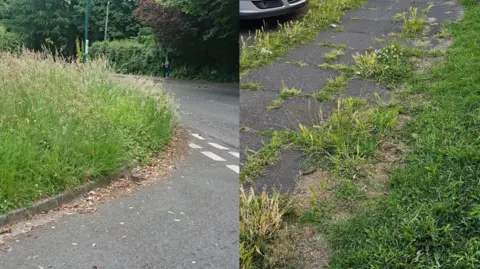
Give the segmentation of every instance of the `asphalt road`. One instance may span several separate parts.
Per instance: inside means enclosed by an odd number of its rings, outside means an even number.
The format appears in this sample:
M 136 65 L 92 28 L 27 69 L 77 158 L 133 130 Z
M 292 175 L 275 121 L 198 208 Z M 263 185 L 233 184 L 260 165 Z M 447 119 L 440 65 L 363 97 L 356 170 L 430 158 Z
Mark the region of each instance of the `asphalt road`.
M 180 106 L 180 122 L 187 126 L 206 134 L 237 148 L 239 147 L 239 88 L 238 84 L 227 84 L 166 80 L 163 85 L 168 91 L 173 92 Z
M 238 143 L 238 97 L 235 97 L 235 86 L 185 82 L 167 81 L 165 87 L 176 95 L 181 107 L 181 122 L 192 130 L 192 142 L 189 156 L 186 161 L 180 164 L 169 179 L 163 180 L 147 188 L 142 188 L 130 196 L 112 200 L 100 206 L 95 214 L 79 215 L 63 215 L 58 219 L 33 229 L 28 235 L 24 234 L 8 240 L 0 248 L 0 269 L 22 269 L 73 268 L 84 269 L 181 268 L 238 269 L 239 232 L 238 221 L 238 170 L 239 158 L 238 151 L 235 147 Z

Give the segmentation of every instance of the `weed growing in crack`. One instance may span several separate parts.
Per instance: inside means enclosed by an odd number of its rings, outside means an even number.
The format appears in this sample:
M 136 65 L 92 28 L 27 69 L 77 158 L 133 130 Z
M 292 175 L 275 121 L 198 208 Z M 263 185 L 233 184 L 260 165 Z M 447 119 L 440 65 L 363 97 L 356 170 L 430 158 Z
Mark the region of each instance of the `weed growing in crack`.
M 288 88 L 284 86 L 283 86 L 282 90 L 280 93 L 279 98 L 271 102 L 267 108 L 267 110 L 270 110 L 280 108 L 284 101 L 290 98 L 295 97 L 307 97 L 311 96 L 308 94 L 304 94 L 299 90 L 292 88 Z
M 299 97 L 304 96 L 301 91 L 293 88 L 289 88 L 283 87 L 282 91 L 281 92 L 279 97 L 284 100 L 285 100 L 292 97 Z
M 292 61 L 288 61 L 284 63 L 296 65 L 298 67 L 308 66 L 308 64 L 304 62 L 300 61 L 290 62 Z
M 418 9 L 411 7 L 408 12 L 398 13 L 394 18 L 395 20 L 403 22 L 402 34 L 405 39 L 411 39 L 416 37 L 421 34 L 425 27 L 426 23 L 426 17 L 432 6 L 425 8 L 420 15 Z
M 435 38 L 444 39 L 448 39 L 452 38 L 452 35 L 449 29 L 450 28 L 444 27 L 442 27 L 439 33 L 438 33 L 434 36 Z
M 344 32 L 344 26 L 338 26 L 334 28 L 334 32 Z
M 239 87 L 243 90 L 250 90 L 255 91 L 260 89 L 261 88 L 260 84 L 256 83 L 250 82 L 251 83 L 243 84 Z
M 331 51 L 324 54 L 324 57 L 327 62 L 329 62 L 333 61 L 339 57 L 345 55 L 345 50 L 343 49 L 333 49 L 335 50 L 331 50 Z
M 340 49 L 344 49 L 343 50 L 347 49 L 347 46 L 343 44 L 336 44 L 329 42 L 324 41 L 322 42 L 316 43 L 317 45 L 325 47 Z
M 355 68 L 351 66 L 343 64 L 325 63 L 321 64 L 320 63 L 319 67 L 324 69 L 328 69 L 344 73 L 349 75 L 354 73 L 355 72 Z
M 333 100 L 338 93 L 345 90 L 347 88 L 348 82 L 348 77 L 344 74 L 342 74 L 334 79 L 330 79 L 324 88 L 319 92 L 314 95 L 315 99 L 319 102 L 324 102 Z
M 251 182 L 255 179 L 262 175 L 264 170 L 265 166 L 269 165 L 274 164 L 277 159 L 278 155 L 281 151 L 285 149 L 289 146 L 289 142 L 286 138 L 285 134 L 281 132 L 275 131 L 271 134 L 271 138 L 269 144 L 265 145 L 260 151 L 254 152 L 248 156 L 245 165 L 240 173 L 240 183 L 246 183 Z

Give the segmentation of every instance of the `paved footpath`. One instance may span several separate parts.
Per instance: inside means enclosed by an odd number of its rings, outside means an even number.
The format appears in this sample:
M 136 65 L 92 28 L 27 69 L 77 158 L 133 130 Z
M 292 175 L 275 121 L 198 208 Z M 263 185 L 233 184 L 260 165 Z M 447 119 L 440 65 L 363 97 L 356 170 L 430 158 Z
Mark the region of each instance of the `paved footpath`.
M 185 162 L 179 165 L 168 180 L 161 180 L 147 188 L 141 188 L 132 195 L 109 201 L 99 206 L 96 214 L 76 215 L 64 215 L 57 220 L 33 229 L 29 235 L 20 235 L 6 242 L 0 249 L 0 268 L 5 269 L 73 268 L 84 269 L 122 269 L 143 268 L 147 269 L 180 268 L 210 268 L 215 269 L 238 268 L 238 242 L 239 238 L 238 215 L 238 183 L 239 157 L 237 148 L 228 144 L 239 144 L 230 137 L 231 143 L 225 143 L 222 138 L 212 138 L 211 134 L 227 133 L 231 130 L 222 130 L 204 134 L 191 129 L 190 154 Z M 223 92 L 219 98 L 212 94 L 208 96 L 212 109 L 225 98 Z M 233 118 L 229 111 L 218 109 L 218 113 L 223 113 L 225 118 Z M 199 107 L 189 106 L 183 111 L 194 111 Z M 224 121 L 224 126 L 235 125 L 235 122 Z M 183 115 L 181 122 L 192 120 Z M 190 93 L 190 100 L 194 99 L 195 93 Z M 197 96 L 197 100 L 206 98 Z
M 300 124 L 307 126 L 314 126 L 327 117 L 336 106 L 336 101 L 320 103 L 312 98 L 290 98 L 283 103 L 280 108 L 267 111 L 269 104 L 279 97 L 283 83 L 286 87 L 300 90 L 304 93 L 312 94 L 321 91 L 329 80 L 339 75 L 337 71 L 319 68 L 320 64 L 325 63 L 324 54 L 333 49 L 319 44 L 327 42 L 348 47 L 345 55 L 336 59 L 334 63 L 353 64 L 353 59 L 352 55 L 357 52 L 363 53 L 370 47 L 378 49 L 384 46 L 391 39 L 391 33 L 401 33 L 402 23 L 394 20 L 396 14 L 407 10 L 411 7 L 426 8 L 433 1 L 427 0 L 370 0 L 365 6 L 348 12 L 340 25 L 344 27 L 344 32 L 337 32 L 330 30 L 319 33 L 315 41 L 295 48 L 285 57 L 246 75 L 241 80 L 241 84 L 256 83 L 261 84 L 261 91 L 240 91 L 240 126 L 244 127 L 240 133 L 241 155 L 241 165 L 246 162 L 246 149 L 257 151 L 262 148 L 264 144 L 269 142 L 269 137 L 262 135 L 258 131 L 267 130 L 297 130 Z M 266 168 L 265 175 L 258 179 L 255 184 L 257 189 L 274 187 L 284 192 L 292 191 L 295 187 L 295 181 L 303 168 L 305 159 L 300 151 L 295 149 L 290 149 L 280 154 L 279 159 L 274 165 Z M 438 0 L 427 16 L 430 22 L 429 31 L 426 35 L 432 47 L 440 42 L 432 37 L 441 30 L 440 24 L 460 17 L 462 13 L 462 7 L 454 1 Z M 350 80 L 347 91 L 342 96 L 359 97 L 371 97 L 375 93 L 379 93 L 383 98 L 388 98 L 389 92 L 381 86 L 369 81 L 359 80 Z M 300 67 L 292 63 L 301 62 L 306 64 Z

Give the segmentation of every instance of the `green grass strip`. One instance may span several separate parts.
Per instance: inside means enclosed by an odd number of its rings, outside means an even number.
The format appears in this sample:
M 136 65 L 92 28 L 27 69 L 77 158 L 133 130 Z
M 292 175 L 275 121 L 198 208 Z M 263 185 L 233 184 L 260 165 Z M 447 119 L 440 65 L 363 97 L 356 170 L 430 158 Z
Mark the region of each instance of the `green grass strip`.
M 331 231 L 330 238 L 334 251 L 329 268 L 480 268 L 480 96 L 480 4 L 467 5 L 465 16 L 461 22 L 449 26 L 455 39 L 443 66 L 435 68 L 428 76 L 416 80 L 417 84 L 412 86 L 430 101 L 421 105 L 405 131 L 411 149 L 406 167 L 395 172 L 391 180 L 392 189 L 390 195 L 382 200 L 377 206 L 355 216 Z

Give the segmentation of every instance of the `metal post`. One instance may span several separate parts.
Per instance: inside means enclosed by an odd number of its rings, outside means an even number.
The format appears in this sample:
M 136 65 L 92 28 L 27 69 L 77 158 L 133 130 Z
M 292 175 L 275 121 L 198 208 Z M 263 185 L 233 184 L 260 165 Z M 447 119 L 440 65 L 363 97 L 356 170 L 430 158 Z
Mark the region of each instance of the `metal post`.
M 89 10 L 90 0 L 86 0 L 85 20 L 85 42 L 83 62 L 86 62 L 88 55 L 88 42 L 89 44 L 88 35 L 88 18 Z
M 107 31 L 108 25 L 109 9 L 110 1 L 108 1 L 107 4 L 107 8 L 106 15 L 105 24 L 104 37 L 104 41 L 107 41 Z

